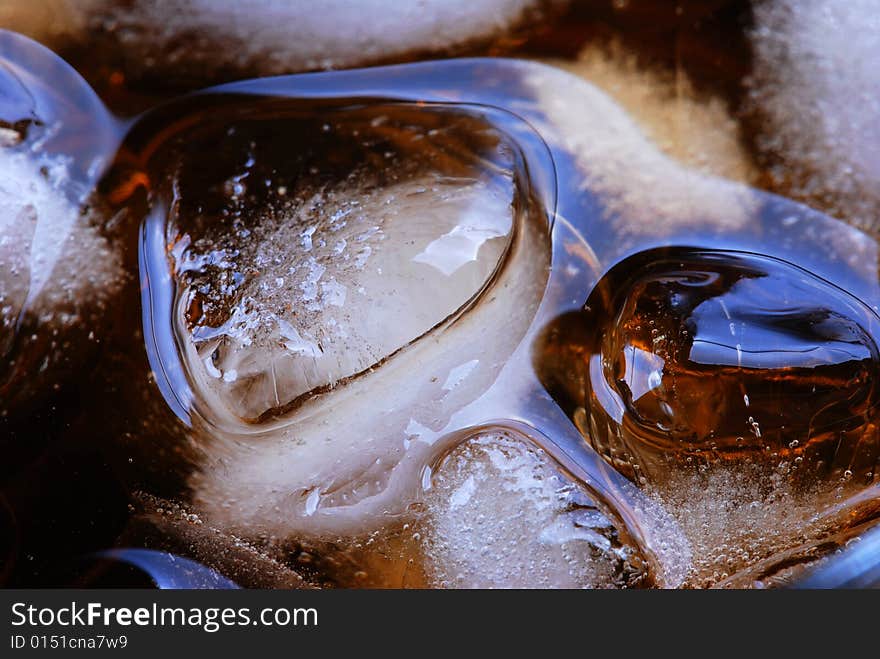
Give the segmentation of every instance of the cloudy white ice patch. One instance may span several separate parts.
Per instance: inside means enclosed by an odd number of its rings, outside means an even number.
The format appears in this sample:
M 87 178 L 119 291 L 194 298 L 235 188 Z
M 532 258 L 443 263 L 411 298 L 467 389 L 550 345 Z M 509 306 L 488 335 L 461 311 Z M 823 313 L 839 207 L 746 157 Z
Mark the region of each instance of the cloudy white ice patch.
M 194 264 L 212 263 L 180 299 L 178 332 L 185 337 L 187 360 L 209 414 L 214 419 L 255 420 L 318 388 L 331 387 L 372 367 L 434 327 L 469 301 L 490 278 L 506 250 L 513 225 L 513 179 L 507 175 L 490 184 L 477 180 L 449 182 L 438 176 L 428 176 L 377 190 L 362 182 L 345 182 L 301 200 L 288 199 L 282 207 L 258 217 L 245 237 L 230 236 L 222 251 L 204 238 L 191 245 L 189 236 L 181 240 L 178 272 L 192 271 Z M 222 323 L 187 328 L 185 314 L 197 290 L 203 310 L 228 309 Z M 229 284 L 242 272 L 250 273 L 237 285 Z M 309 237 L 307 242 L 289 239 L 290 235 Z M 208 258 L 219 251 L 226 255 L 223 259 Z
M 525 26 L 543 11 L 567 4 L 567 0 L 422 0 L 416 3 L 387 0 L 150 0 L 128 3 L 115 0 L 35 0 L 0 8 L 0 26 L 19 31 L 56 48 L 64 44 L 99 37 L 110 42 L 130 71 L 216 78 L 223 75 L 274 74 L 365 65 L 400 58 L 410 54 L 444 53 L 503 35 L 513 29 Z
M 78 208 L 64 193 L 66 166 L 61 159 L 42 161 L 28 153 L 0 149 L 0 263 L 4 265 L 0 279 L 0 313 L 4 334 L 13 331 L 26 313 L 42 323 L 69 324 L 76 322 L 77 312 L 106 300 L 118 287 L 120 262 L 107 242 L 94 228 L 87 225 Z
M 620 237 L 670 234 L 683 228 L 709 225 L 724 230 L 734 230 L 747 224 L 754 215 L 758 203 L 749 187 L 691 169 L 665 154 L 644 133 L 636 122 L 612 99 L 594 86 L 548 67 L 530 71 L 526 81 L 546 119 L 538 128 L 544 138 L 574 156 L 583 179 L 582 188 L 596 194 L 604 209 L 605 220 L 612 223 Z
M 694 86 L 687 77 L 673 73 L 659 65 L 645 64 L 618 41 L 606 43 L 588 42 L 575 60 L 553 59 L 548 62 L 580 77 L 607 94 L 631 116 L 645 136 L 661 151 L 683 165 L 705 174 L 711 174 L 735 181 L 752 184 L 758 179 L 758 173 L 740 134 L 740 124 L 724 99 Z
M 875 230 L 880 226 L 880 57 L 880 5 L 874 0 L 771 0 L 757 5 L 752 40 L 755 59 L 750 103 L 759 120 L 758 148 L 779 166 L 771 171 L 777 185 L 789 194 L 809 202 L 857 226 Z
M 561 473 L 542 451 L 517 438 L 500 433 L 488 433 L 463 442 L 439 465 L 430 490 L 425 495 L 426 518 L 422 540 L 429 581 L 433 587 L 482 588 L 602 588 L 631 587 L 645 581 L 647 566 L 637 548 L 621 539 L 613 521 L 580 487 Z
M 39 158 L 30 152 L 0 149 L 0 354 L 2 361 L 0 368 L 0 414 L 27 414 L 30 405 L 61 385 L 80 366 L 87 353 L 82 345 L 108 329 L 99 322 L 110 300 L 120 292 L 123 276 L 119 255 L 91 222 L 93 213 L 83 214 L 79 206 L 66 196 L 67 166 L 63 158 Z

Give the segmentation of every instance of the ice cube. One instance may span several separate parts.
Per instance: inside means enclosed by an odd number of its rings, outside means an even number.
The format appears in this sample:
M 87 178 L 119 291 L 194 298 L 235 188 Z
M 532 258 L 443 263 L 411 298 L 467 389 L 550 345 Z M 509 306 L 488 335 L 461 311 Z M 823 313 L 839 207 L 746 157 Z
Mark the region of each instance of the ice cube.
M 798 459 L 805 479 L 840 478 L 845 470 L 861 478 L 875 470 L 880 448 L 875 425 L 878 397 L 874 384 L 880 367 L 880 354 L 873 333 L 878 317 L 857 299 L 802 270 L 770 258 L 726 252 L 680 249 L 647 251 L 622 262 L 608 273 L 588 300 L 583 314 L 561 320 L 548 356 L 571 352 L 572 359 L 556 356 L 561 372 L 547 376 L 587 411 L 581 428 L 605 457 L 637 481 L 661 482 L 671 466 L 686 460 L 730 461 Z
M 85 203 L 115 141 L 114 125 L 90 88 L 75 71 L 50 51 L 18 34 L 2 33 L 0 37 L 0 266 L 0 414 L 27 413 L 27 409 L 15 410 L 18 404 L 60 386 L 83 361 L 90 341 L 107 330 L 98 325 L 108 302 L 119 293 L 122 281 L 121 259 L 100 228 L 104 220 L 99 203 Z
M 59 385 L 63 378 L 59 369 L 69 370 L 79 360 L 75 357 L 81 346 L 73 341 L 74 335 L 84 339 L 89 332 L 97 329 L 96 320 L 120 288 L 122 280 L 120 259 L 108 242 L 65 195 L 66 164 L 59 160 L 40 161 L 28 153 L 0 148 L 0 262 L 3 266 L 0 275 L 0 352 L 3 356 L 2 377 L 2 413 L 14 413 L 16 404 L 47 387 Z
M 424 497 L 426 519 L 422 536 L 427 573 L 432 587 L 457 588 L 624 588 L 645 586 L 651 583 L 647 561 L 610 515 L 583 488 L 562 473 L 543 451 L 507 433 L 488 433 L 463 442 L 449 454 L 438 468 Z
M 662 482 L 649 485 L 647 490 L 677 523 L 680 531 L 692 550 L 692 560 L 685 584 L 691 587 L 733 586 L 746 587 L 786 569 L 815 560 L 835 549 L 834 536 L 852 537 L 857 534 L 864 515 L 873 516 L 869 506 L 863 511 L 845 503 L 849 497 L 865 487 L 865 479 L 842 479 L 831 486 L 823 481 L 803 482 L 798 474 L 803 464 L 795 459 L 780 457 L 770 465 L 747 459 L 711 464 L 705 462 L 671 467 Z
M 652 496 L 675 521 L 693 556 L 686 583 L 705 587 L 772 556 L 847 525 L 843 518 L 857 519 L 858 498 L 874 489 L 880 452 L 876 382 L 880 355 L 874 336 L 877 315 L 853 296 L 786 262 L 752 254 L 667 248 L 646 251 L 623 261 L 604 276 L 581 312 L 561 316 L 549 330 L 540 361 L 545 383 L 598 453 Z
M 857 226 L 877 232 L 880 209 L 880 159 L 876 145 L 880 142 L 880 71 L 875 64 L 880 56 L 880 22 L 874 0 L 853 0 L 848 2 L 773 0 L 755 7 L 755 24 L 751 35 L 755 59 L 750 98 L 758 134 L 757 145 L 771 173 L 773 184 L 783 192 L 810 203 Z
M 363 533 L 390 524 L 405 512 L 419 486 L 419 470 L 456 430 L 451 418 L 485 393 L 525 334 L 546 281 L 549 254 L 546 210 L 534 203 L 529 178 L 509 137 L 471 109 L 376 103 L 331 109 L 296 100 L 288 110 L 271 100 L 262 106 L 245 97 L 231 98 L 195 131 L 187 129 L 155 151 L 147 176 L 156 183 L 153 208 L 145 223 L 144 303 L 150 310 L 155 373 L 184 373 L 184 379 L 168 378 L 165 395 L 194 426 L 194 440 L 208 449 L 190 481 L 198 507 L 211 522 L 234 532 L 316 540 Z M 214 145 L 212 159 L 204 160 L 206 145 Z M 474 340 L 491 329 L 492 341 Z
M 185 155 L 181 176 L 170 184 L 177 190 L 176 213 L 169 228 L 173 268 L 179 280 L 177 329 L 195 386 L 213 414 L 254 422 L 282 414 L 310 394 L 331 388 L 376 366 L 462 308 L 487 283 L 509 245 L 514 219 L 513 163 L 502 150 L 495 154 L 500 174 L 491 177 L 473 176 L 462 163 L 459 172 L 413 171 L 414 155 L 406 165 L 390 143 L 383 146 L 381 176 L 358 167 L 332 181 L 325 170 L 314 174 L 282 171 L 271 155 L 248 138 L 241 143 L 244 171 L 212 172 L 215 180 L 198 179 L 198 184 L 217 191 L 215 198 L 196 191 L 186 168 L 195 167 L 199 153 Z M 438 128 L 429 135 L 419 157 L 426 160 L 451 136 Z M 325 148 L 333 149 L 334 131 L 363 133 L 367 129 L 338 122 L 328 128 Z M 197 206 L 217 213 L 213 225 L 205 213 L 186 216 Z M 245 184 L 265 188 L 261 193 L 244 193 Z M 393 121 L 380 114 L 381 124 L 386 131 Z M 222 183 L 235 179 L 240 191 Z
M 224 407 L 240 418 L 255 420 L 275 410 L 281 410 L 304 395 L 361 373 L 428 331 L 473 296 L 491 275 L 506 245 L 512 225 L 512 181 L 455 183 L 436 177 L 427 177 L 377 190 L 361 182 L 321 189 L 309 195 L 300 185 L 287 192 L 292 200 L 265 214 L 244 239 L 224 242 L 222 259 L 205 270 L 207 276 L 194 276 L 181 302 L 185 309 L 197 304 L 202 316 L 191 319 L 194 355 L 190 368 L 197 372 L 203 394 L 222 400 Z M 178 266 L 211 258 L 209 253 L 192 246 L 182 251 Z M 289 239 L 306 227 L 309 234 L 308 248 Z
M 37 0 L 26 4 L 13 3 L 0 8 L 0 27 L 25 33 L 58 50 L 72 44 L 107 45 L 114 61 L 122 61 L 128 75 L 158 75 L 180 79 L 213 79 L 359 66 L 405 58 L 414 53 L 445 53 L 492 41 L 516 29 L 526 28 L 566 4 L 568 0 L 424 0 L 416 5 L 386 0 L 312 0 L 293 3 L 275 0 L 211 1 L 203 0 L 143 1 L 131 4 L 114 0 Z

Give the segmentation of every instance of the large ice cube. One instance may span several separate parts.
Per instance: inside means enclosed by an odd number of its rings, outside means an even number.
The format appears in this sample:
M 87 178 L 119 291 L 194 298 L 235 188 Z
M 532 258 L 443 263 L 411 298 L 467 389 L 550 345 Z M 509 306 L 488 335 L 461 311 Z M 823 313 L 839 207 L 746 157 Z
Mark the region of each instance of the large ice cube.
M 155 155 L 148 175 L 157 182 L 154 211 L 146 223 L 145 303 L 151 310 L 157 374 L 184 373 L 184 381 L 169 377 L 168 400 L 185 401 L 199 441 L 208 451 L 191 484 L 202 511 L 219 526 L 280 536 L 336 536 L 378 528 L 404 512 L 419 484 L 419 470 L 441 446 L 453 416 L 485 393 L 525 334 L 547 279 L 547 212 L 535 204 L 527 175 L 509 138 L 472 110 L 383 103 L 311 112 L 231 98 L 229 112 L 172 138 Z M 166 311 L 157 301 L 174 298 Z M 213 148 L 213 158 L 205 162 L 205 148 Z
M 495 175 L 476 173 L 471 162 L 448 160 L 441 172 L 418 164 L 441 158 L 462 127 L 421 129 L 400 125 L 399 119 L 375 109 L 363 117 L 354 112 L 317 127 L 319 138 L 295 143 L 312 122 L 285 127 L 290 152 L 257 143 L 244 127 L 225 137 L 229 149 L 241 148 L 241 170 L 235 160 L 205 175 L 198 165 L 198 146 L 188 148 L 172 185 L 177 194 L 168 231 L 174 271 L 178 278 L 177 331 L 195 387 L 211 415 L 255 422 L 285 413 L 308 395 L 319 393 L 376 366 L 456 312 L 485 286 L 509 246 L 514 220 L 513 160 L 502 144 L 485 144 L 498 169 Z M 353 134 L 368 142 L 370 131 L 402 131 L 395 140 L 423 142 L 416 153 L 404 153 L 392 142 L 370 145 L 366 158 L 378 158 L 381 170 L 367 170 L 361 163 L 321 163 L 323 148 L 338 160 L 353 160 L 356 146 L 345 156 L 331 154 Z M 303 172 L 275 158 L 297 159 Z

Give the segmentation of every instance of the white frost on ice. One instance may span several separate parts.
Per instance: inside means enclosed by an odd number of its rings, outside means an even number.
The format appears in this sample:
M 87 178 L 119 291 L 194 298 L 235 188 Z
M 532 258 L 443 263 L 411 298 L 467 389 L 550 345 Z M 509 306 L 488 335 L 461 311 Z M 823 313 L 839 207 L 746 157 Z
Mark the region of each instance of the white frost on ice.
M 710 226 L 730 231 L 746 225 L 753 216 L 759 202 L 747 186 L 695 171 L 663 153 L 642 131 L 633 119 L 605 93 L 585 82 L 578 81 L 566 73 L 546 67 L 528 73 L 527 82 L 547 119 L 538 127 L 543 137 L 576 156 L 579 169 L 584 178 L 583 187 L 595 193 L 601 202 L 609 221 L 614 221 L 620 235 L 661 235 L 688 227 Z
M 300 200 L 291 191 L 281 208 L 267 214 L 249 230 L 248 236 L 222 248 L 184 237 L 179 242 L 187 246 L 174 257 L 185 265 L 177 272 L 193 272 L 201 264 L 205 278 L 199 285 L 201 303 L 207 313 L 228 309 L 215 325 L 198 324 L 191 330 L 190 360 L 208 406 L 219 418 L 253 419 L 318 387 L 335 386 L 337 382 L 364 371 L 434 327 L 465 304 L 486 283 L 504 253 L 513 223 L 513 179 L 504 175 L 490 184 L 478 180 L 462 182 L 428 176 L 382 189 L 362 189 L 358 184 L 346 183 Z M 456 230 L 471 232 L 466 257 L 450 270 L 418 259 L 427 250 L 437 257 L 460 259 L 460 252 L 441 242 Z M 209 369 L 216 367 L 216 373 L 237 372 L 235 379 L 224 378 Z M 181 314 L 191 298 L 181 296 Z M 189 333 L 181 316 L 180 331 Z M 409 194 L 429 188 L 433 193 Z
M 592 588 L 632 586 L 644 566 L 636 549 L 619 541 L 611 519 L 592 502 L 587 494 L 555 468 L 543 453 L 518 439 L 499 434 L 486 434 L 466 441 L 447 457 L 434 475 L 432 488 L 425 494 L 426 520 L 423 541 L 426 569 L 431 585 L 439 587 L 478 588 Z
M 0 25 L 23 33 L 56 48 L 100 34 L 110 35 L 129 69 L 141 73 L 148 70 L 177 74 L 201 74 L 210 77 L 227 71 L 266 75 L 317 69 L 345 68 L 399 58 L 409 53 L 446 52 L 473 42 L 494 38 L 524 24 L 533 13 L 546 6 L 566 4 L 566 0 L 421 0 L 417 2 L 399 2 L 392 0 L 142 0 L 133 4 L 113 0 L 32 0 L 27 3 L 0 3 Z
M 761 129 L 757 142 L 760 149 L 781 164 L 771 171 L 777 187 L 863 229 L 880 229 L 880 64 L 880 4 L 874 0 L 770 0 L 756 5 L 752 40 L 755 59 L 750 103 L 759 116 Z
M 66 166 L 57 159 L 48 166 L 30 153 L 9 151 L 0 147 L 0 265 L 0 317 L 4 333 L 11 332 L 23 313 L 29 314 L 42 323 L 52 323 L 57 327 L 78 321 L 77 314 L 83 310 L 97 308 L 116 292 L 120 283 L 120 262 L 105 239 L 80 216 L 79 210 L 65 195 L 63 189 Z

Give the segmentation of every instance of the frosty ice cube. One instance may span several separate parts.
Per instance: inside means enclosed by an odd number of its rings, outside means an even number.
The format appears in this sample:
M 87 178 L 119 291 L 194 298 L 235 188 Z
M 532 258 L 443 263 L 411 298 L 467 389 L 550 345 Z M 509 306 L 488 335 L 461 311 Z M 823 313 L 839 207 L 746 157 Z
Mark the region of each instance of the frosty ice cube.
M 749 106 L 756 132 L 755 143 L 772 185 L 786 194 L 805 201 L 876 235 L 878 228 L 880 165 L 875 144 L 880 140 L 878 89 L 880 78 L 876 64 L 879 54 L 877 6 L 870 0 L 854 0 L 850 2 L 772 0 L 755 7 L 755 25 L 750 34 L 755 62 L 750 82 Z
M 535 313 L 547 271 L 548 213 L 525 167 L 521 146 L 506 130 L 532 130 L 514 115 L 463 105 L 264 98 L 222 93 L 192 98 L 139 124 L 124 147 L 118 171 L 142 162 L 141 172 L 111 179 L 147 181 L 148 199 L 141 239 L 145 329 L 151 364 L 165 399 L 193 429 L 193 436 L 206 452 L 191 480 L 201 509 L 222 526 L 314 537 L 376 528 L 403 512 L 419 483 L 419 467 L 460 427 L 451 419 L 483 395 L 519 345 Z M 488 345 L 471 339 L 488 325 L 499 328 Z M 133 209 L 139 208 L 138 195 L 123 185 Z M 235 463 L 235 476 L 223 465 Z
M 431 585 L 438 587 L 497 588 L 623 588 L 650 586 L 652 582 L 649 563 L 613 516 L 539 450 L 511 433 L 488 433 L 461 443 L 436 467 L 431 486 L 425 495 L 424 553 Z

